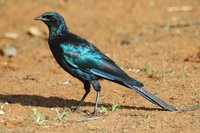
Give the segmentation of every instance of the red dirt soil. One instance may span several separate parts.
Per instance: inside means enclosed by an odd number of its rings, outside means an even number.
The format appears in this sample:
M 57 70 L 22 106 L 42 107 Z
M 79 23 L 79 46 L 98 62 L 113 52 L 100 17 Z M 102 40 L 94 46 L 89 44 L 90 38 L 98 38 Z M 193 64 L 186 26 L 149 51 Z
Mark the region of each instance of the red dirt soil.
M 169 133 L 186 132 L 200 132 L 200 67 L 200 0 L 165 0 L 160 1 L 156 0 L 125 0 L 121 1 L 113 0 L 61 0 L 57 1 L 51 0 L 47 1 L 31 0 L 0 0 L 0 48 L 1 50 L 7 46 L 12 46 L 16 48 L 18 52 L 17 57 L 7 57 L 0 55 L 0 133 L 26 133 L 30 132 L 34 133 L 47 132 L 51 133 L 60 132 L 98 132 L 102 133 L 113 132 L 149 132 L 156 133 L 165 132 Z M 71 31 L 87 39 L 93 43 L 127 72 L 131 76 L 145 84 L 145 88 L 160 98 L 181 110 L 177 112 L 164 111 L 157 106 L 152 104 L 133 91 L 114 83 L 104 80 L 100 81 L 102 89 L 99 106 L 99 110 L 102 112 L 106 110 L 106 113 L 90 119 L 84 119 L 85 112 L 77 112 L 68 114 L 59 120 L 56 110 L 62 112 L 70 113 L 70 108 L 76 106 L 84 93 L 83 86 L 81 82 L 71 76 L 59 67 L 49 50 L 47 40 L 43 38 L 29 35 L 28 30 L 33 26 L 37 27 L 46 33 L 48 30 L 46 26 L 40 22 L 34 21 L 34 18 L 46 11 L 54 11 L 58 12 L 64 16 Z M 93 89 L 80 109 L 93 111 L 95 96 L 95 92 Z M 20 36 L 15 39 L 10 39 L 3 36 L 8 32 L 14 32 Z M 112 103 L 120 105 L 120 109 L 112 111 L 110 105 Z M 39 112 L 42 118 L 37 121 L 32 110 L 36 109 L 35 113 Z M 153 72 L 146 72 L 145 69 L 149 70 L 151 67 Z M 143 67 L 148 64 L 150 67 Z M 48 38 L 47 33 L 44 38 Z

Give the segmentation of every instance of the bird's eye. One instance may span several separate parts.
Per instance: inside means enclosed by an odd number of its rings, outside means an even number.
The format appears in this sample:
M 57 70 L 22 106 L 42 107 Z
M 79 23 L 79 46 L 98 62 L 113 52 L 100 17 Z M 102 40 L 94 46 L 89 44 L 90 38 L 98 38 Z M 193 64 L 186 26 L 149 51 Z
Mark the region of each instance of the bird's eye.
M 50 15 L 45 17 L 50 20 L 51 21 L 52 21 L 56 18 L 55 17 Z

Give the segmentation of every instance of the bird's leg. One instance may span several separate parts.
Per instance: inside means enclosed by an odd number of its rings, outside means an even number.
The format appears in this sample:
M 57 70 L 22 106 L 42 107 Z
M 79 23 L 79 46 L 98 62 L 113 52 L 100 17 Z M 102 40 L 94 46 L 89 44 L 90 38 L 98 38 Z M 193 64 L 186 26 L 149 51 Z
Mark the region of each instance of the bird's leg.
M 100 93 L 100 91 L 97 91 L 96 96 L 96 98 L 94 110 L 92 114 L 90 115 L 93 116 L 96 114 L 98 108 L 98 104 Z
M 78 111 L 80 107 L 83 103 L 88 94 L 89 94 L 90 90 L 90 83 L 87 81 L 83 81 L 85 90 L 86 91 L 82 98 L 81 99 L 79 103 L 73 111 L 73 112 Z
M 95 105 L 93 113 L 90 114 L 89 117 L 93 117 L 96 113 L 98 109 L 98 103 L 101 89 L 100 83 L 99 85 L 98 81 L 91 81 L 91 85 L 92 84 L 94 89 L 95 89 L 97 93 L 96 94 L 96 98 Z
M 74 110 L 73 111 L 73 112 L 78 111 L 80 107 L 83 103 L 85 99 L 89 93 L 91 91 L 86 91 L 82 98 L 81 99 L 81 100 Z

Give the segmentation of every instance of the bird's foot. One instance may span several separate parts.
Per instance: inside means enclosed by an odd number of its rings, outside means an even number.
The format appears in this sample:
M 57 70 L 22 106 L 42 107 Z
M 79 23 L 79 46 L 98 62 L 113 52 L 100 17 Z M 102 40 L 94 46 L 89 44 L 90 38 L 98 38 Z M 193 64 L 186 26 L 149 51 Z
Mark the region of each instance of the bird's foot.
M 96 116 L 96 112 L 91 112 L 93 113 L 87 112 L 85 116 L 83 117 L 86 118 L 91 118 L 95 116 Z
M 76 109 L 71 109 L 72 114 L 73 113 L 76 112 L 80 113 L 84 112 L 83 113 L 89 114 L 89 110 L 81 110 L 78 108 L 74 108 Z
M 100 118 L 102 117 L 99 117 L 95 114 L 91 113 L 89 114 L 84 116 L 77 120 L 79 122 L 90 121 L 95 120 Z
M 106 115 L 97 111 L 91 112 L 93 113 L 88 113 L 90 111 L 86 112 L 86 113 L 88 114 L 83 117 L 86 118 L 90 118 L 95 117 L 104 116 Z

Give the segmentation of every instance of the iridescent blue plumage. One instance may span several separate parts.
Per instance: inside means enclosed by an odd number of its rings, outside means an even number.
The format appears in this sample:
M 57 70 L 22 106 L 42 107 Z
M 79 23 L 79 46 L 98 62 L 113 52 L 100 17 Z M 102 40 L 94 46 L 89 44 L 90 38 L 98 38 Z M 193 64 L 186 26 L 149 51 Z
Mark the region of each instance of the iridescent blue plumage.
M 143 84 L 136 80 L 130 77 L 121 69 L 111 59 L 105 55 L 97 48 L 92 44 L 86 40 L 74 34 L 69 31 L 64 20 L 62 16 L 57 13 L 53 12 L 47 12 L 42 15 L 36 18 L 37 20 L 41 20 L 48 26 L 49 30 L 49 45 L 52 52 L 56 60 L 61 67 L 66 71 L 83 82 L 86 92 L 82 98 L 78 108 L 82 103 L 90 91 L 90 84 L 92 84 L 94 89 L 97 91 L 96 102 L 94 112 L 95 113 L 97 108 L 100 92 L 101 87 L 97 80 L 102 79 L 107 79 L 125 86 L 130 88 L 134 90 L 151 102 L 174 112 L 176 109 L 153 95 L 142 88 Z

